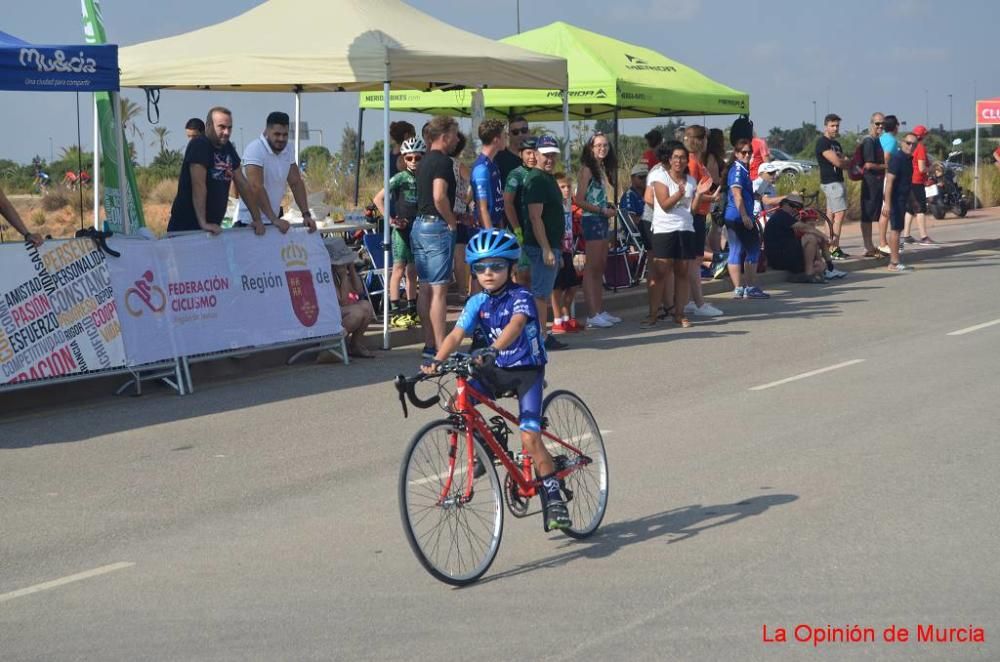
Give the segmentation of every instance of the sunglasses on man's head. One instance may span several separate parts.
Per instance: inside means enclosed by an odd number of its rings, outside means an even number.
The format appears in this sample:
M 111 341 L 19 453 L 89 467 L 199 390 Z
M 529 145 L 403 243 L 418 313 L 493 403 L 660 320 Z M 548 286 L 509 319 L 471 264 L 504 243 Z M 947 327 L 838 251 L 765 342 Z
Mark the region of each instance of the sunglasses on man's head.
M 473 264 L 471 266 L 472 271 L 476 274 L 480 274 L 484 273 L 488 270 L 495 273 L 506 270 L 509 264 L 505 261 L 481 261 Z
M 510 135 L 526 135 L 530 132 L 528 126 L 520 129 L 510 129 L 509 131 Z

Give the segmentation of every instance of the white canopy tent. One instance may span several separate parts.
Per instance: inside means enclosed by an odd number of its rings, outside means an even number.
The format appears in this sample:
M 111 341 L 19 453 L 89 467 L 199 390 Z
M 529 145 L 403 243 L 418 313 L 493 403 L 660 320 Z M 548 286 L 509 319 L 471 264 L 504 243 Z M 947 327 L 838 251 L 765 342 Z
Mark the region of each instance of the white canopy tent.
M 567 61 L 490 40 L 448 25 L 397 0 L 270 0 L 232 19 L 184 34 L 120 48 L 121 87 L 152 89 L 221 90 L 261 92 L 289 91 L 295 93 L 295 128 L 300 124 L 300 92 L 384 91 L 384 182 L 387 189 L 390 157 L 389 124 L 390 88 L 427 90 L 463 87 L 478 88 L 493 87 L 567 90 Z M 389 349 L 388 296 L 383 296 L 383 347 Z M 386 222 L 383 246 L 386 266 L 389 261 L 389 226 Z M 296 129 L 295 156 L 299 161 L 299 141 Z

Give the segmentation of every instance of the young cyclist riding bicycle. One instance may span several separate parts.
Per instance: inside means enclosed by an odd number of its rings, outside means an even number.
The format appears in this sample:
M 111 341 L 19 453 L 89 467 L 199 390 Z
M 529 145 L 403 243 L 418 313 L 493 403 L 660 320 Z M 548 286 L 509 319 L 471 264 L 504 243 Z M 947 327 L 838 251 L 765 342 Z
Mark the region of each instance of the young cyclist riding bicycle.
M 568 529 L 571 525 L 569 512 L 562 498 L 553 460 L 541 438 L 541 416 L 546 355 L 532 292 L 510 280 L 512 266 L 518 262 L 521 251 L 514 235 L 501 229 L 481 230 L 466 246 L 466 259 L 482 290 L 468 300 L 453 330 L 445 339 L 433 360 L 420 369 L 427 374 L 434 374 L 439 364 L 450 356 L 477 328 L 489 342 L 489 346 L 476 352 L 484 358 L 489 357 L 470 384 L 487 395 L 513 391 L 517 393 L 520 411 L 519 425 L 524 449 L 531 457 L 541 488 L 545 529 Z

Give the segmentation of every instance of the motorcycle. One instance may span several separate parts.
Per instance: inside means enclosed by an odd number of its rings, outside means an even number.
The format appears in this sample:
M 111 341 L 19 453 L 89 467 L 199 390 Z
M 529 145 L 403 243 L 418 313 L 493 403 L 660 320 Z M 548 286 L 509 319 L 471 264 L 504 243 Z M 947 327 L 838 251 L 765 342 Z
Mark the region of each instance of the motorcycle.
M 953 160 L 962 153 L 959 151 L 952 151 L 944 162 L 935 163 L 932 167 L 932 175 L 928 178 L 927 187 L 937 191 L 933 197 L 928 195 L 928 209 L 936 219 L 941 220 L 950 211 L 960 218 L 965 217 L 970 207 L 967 193 L 956 181 L 956 176 L 964 167 L 961 163 Z M 956 146 L 962 143 L 960 139 L 956 139 L 952 144 Z

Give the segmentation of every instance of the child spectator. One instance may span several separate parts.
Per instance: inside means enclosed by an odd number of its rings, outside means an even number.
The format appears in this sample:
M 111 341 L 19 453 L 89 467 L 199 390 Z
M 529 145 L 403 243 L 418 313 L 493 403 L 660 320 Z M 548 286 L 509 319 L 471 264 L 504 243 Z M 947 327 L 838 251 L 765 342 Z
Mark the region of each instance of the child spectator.
M 572 306 L 581 279 L 574 265 L 575 246 L 582 235 L 575 228 L 571 185 L 565 173 L 559 172 L 554 175 L 562 194 L 565 213 L 565 230 L 561 250 L 561 264 L 551 297 L 554 314 L 552 334 L 575 333 L 583 329 L 572 315 Z

